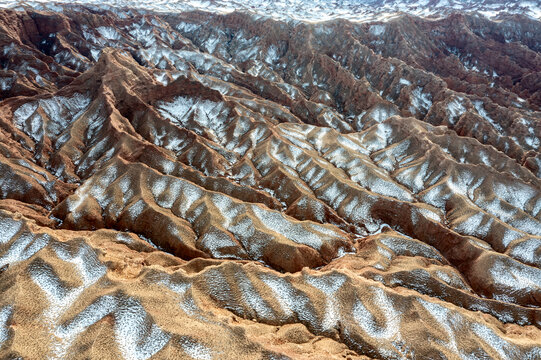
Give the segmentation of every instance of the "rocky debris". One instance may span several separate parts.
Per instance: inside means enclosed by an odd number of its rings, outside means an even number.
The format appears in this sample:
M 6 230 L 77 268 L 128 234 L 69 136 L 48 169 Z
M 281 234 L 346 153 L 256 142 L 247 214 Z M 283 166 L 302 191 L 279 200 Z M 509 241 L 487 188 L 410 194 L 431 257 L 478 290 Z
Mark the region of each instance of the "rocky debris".
M 240 13 L 214 14 L 199 12 L 168 14 L 94 7 L 66 6 L 57 12 L 29 9 L 0 11 L 0 171 L 0 358 L 148 358 L 238 359 L 537 358 L 541 356 L 541 114 L 539 110 L 539 22 L 512 15 L 498 22 L 467 13 L 434 20 L 405 15 L 386 22 L 353 23 L 344 20 L 316 23 L 274 20 Z

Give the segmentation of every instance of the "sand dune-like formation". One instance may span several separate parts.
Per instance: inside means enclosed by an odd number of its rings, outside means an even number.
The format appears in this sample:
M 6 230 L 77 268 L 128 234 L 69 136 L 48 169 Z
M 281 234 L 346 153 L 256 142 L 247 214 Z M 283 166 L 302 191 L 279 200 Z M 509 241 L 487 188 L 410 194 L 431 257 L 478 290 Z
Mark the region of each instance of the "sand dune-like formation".
M 514 14 L 495 22 L 478 15 L 456 14 L 436 20 L 404 15 L 385 22 L 356 23 L 342 20 L 318 23 L 273 20 L 243 13 L 222 15 L 199 12 L 166 14 L 126 9 L 111 11 L 95 7 L 65 6 L 58 12 L 31 10 L 0 10 L 0 359 L 541 359 L 541 22 Z

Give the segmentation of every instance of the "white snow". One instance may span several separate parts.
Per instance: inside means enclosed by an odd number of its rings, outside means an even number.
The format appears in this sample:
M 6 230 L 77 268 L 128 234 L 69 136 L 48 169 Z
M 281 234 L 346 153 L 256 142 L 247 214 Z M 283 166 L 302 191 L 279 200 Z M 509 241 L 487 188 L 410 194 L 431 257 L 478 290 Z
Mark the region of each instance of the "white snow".
M 207 52 L 212 54 L 215 50 L 220 41 L 220 38 L 211 36 L 204 42 L 204 48 Z
M 0 244 L 6 243 L 11 240 L 13 236 L 19 232 L 22 227 L 22 221 L 17 221 L 13 219 L 6 216 L 0 216 Z
M 211 349 L 207 347 L 193 339 L 187 336 L 183 336 L 180 340 L 180 344 L 182 348 L 186 353 L 189 356 L 193 359 L 200 360 L 210 360 L 213 358 Z
M 14 78 L 10 77 L 1 77 L 0 80 L 0 90 L 5 91 L 11 89 L 11 87 L 14 81 Z
M 399 82 L 400 84 L 408 86 L 411 85 L 411 81 L 408 80 L 404 78 L 400 78 Z
M 397 341 L 400 336 L 400 313 L 396 311 L 390 298 L 386 295 L 384 290 L 378 287 L 371 287 L 366 290 L 372 294 L 374 303 L 373 306 L 379 309 L 378 315 L 374 315 L 365 305 L 362 301 L 358 300 L 354 303 L 352 314 L 353 318 L 360 327 L 365 332 L 371 337 L 381 339 L 387 339 L 396 338 Z
M 121 39 L 121 35 L 114 28 L 110 27 L 101 26 L 96 28 L 96 31 L 103 37 L 109 40 L 119 40 Z
M 177 13 L 196 10 L 208 11 L 221 14 L 231 12 L 235 10 L 244 11 L 255 20 L 262 18 L 272 18 L 280 20 L 287 20 L 312 22 L 321 22 L 341 18 L 357 22 L 380 21 L 388 21 L 398 16 L 399 12 L 403 12 L 420 16 L 441 16 L 458 10 L 475 11 L 493 19 L 502 10 L 512 13 L 518 13 L 527 15 L 537 19 L 541 18 L 541 8 L 537 1 L 522 1 L 519 6 L 513 6 L 517 3 L 498 0 L 487 2 L 444 0 L 429 2 L 428 0 L 410 1 L 398 0 L 361 2 L 355 1 L 337 1 L 315 0 L 308 3 L 304 0 L 268 1 L 217 0 L 213 1 L 189 0 L 191 1 L 175 0 L 165 2 L 157 1 L 136 2 L 128 0 L 118 0 L 113 3 L 118 7 L 113 7 L 100 0 L 77 0 L 70 3 L 92 5 L 97 9 L 103 9 L 116 12 L 122 19 L 133 15 L 133 10 L 122 10 L 121 7 L 134 7 L 140 10 L 148 10 L 160 12 Z M 64 8 L 53 4 L 62 0 L 52 0 L 44 7 L 41 0 L 24 3 L 41 10 L 46 9 L 61 12 Z M 182 22 L 176 26 L 179 31 L 190 32 L 196 31 L 200 27 L 191 23 Z M 22 9 L 19 2 L 15 1 L 5 0 L 0 2 L 0 6 L 18 9 Z
M 489 116 L 485 108 L 484 107 L 484 103 L 481 101 L 474 101 L 473 103 L 479 115 L 489 122 L 499 133 L 503 134 L 504 130 L 501 125 L 496 122 Z
M 68 127 L 70 123 L 79 118 L 90 104 L 90 99 L 84 95 L 76 93 L 71 97 L 56 96 L 48 99 L 41 99 L 37 101 L 25 103 L 14 111 L 13 116 L 15 125 L 29 135 L 36 141 L 41 141 L 44 134 L 49 135 L 58 135 Z M 39 106 L 47 116 L 47 125 L 44 129 L 44 119 L 37 112 Z
M 392 116 L 398 114 L 398 112 L 393 108 L 387 107 L 384 105 L 377 104 L 369 110 L 365 117 L 371 118 L 377 122 L 380 123 Z
M 380 36 L 384 34 L 386 30 L 386 26 L 385 25 L 381 25 L 377 24 L 376 25 L 372 25 L 369 27 L 369 31 L 372 35 L 376 36 Z
M 0 309 L 0 346 L 1 348 L 3 344 L 7 339 L 8 341 L 9 332 L 8 325 L 8 321 L 12 315 L 13 311 L 13 307 L 10 305 L 8 305 L 1 308 Z
M 167 344 L 171 336 L 156 325 L 140 303 L 135 298 L 124 298 L 119 301 L 118 307 L 114 313 L 115 321 L 115 336 L 122 354 L 126 359 L 143 360 L 149 359 Z
M 324 317 L 321 323 L 321 327 L 323 330 L 327 330 L 335 328 L 340 320 L 340 306 L 336 294 L 346 281 L 347 278 L 343 275 L 339 274 L 331 274 L 327 276 L 306 276 L 307 283 L 313 286 L 322 292 L 325 297 L 325 310 Z
M 414 110 L 427 110 L 432 106 L 431 95 L 423 92 L 423 88 L 417 87 L 411 93 L 410 101 L 411 103 L 410 111 L 413 110 L 412 112 L 417 112 Z
M 224 103 L 218 103 L 208 100 L 204 100 L 192 97 L 179 96 L 171 102 L 158 102 L 157 107 L 160 114 L 171 121 L 178 126 L 190 129 L 201 135 L 205 129 L 213 132 L 216 136 L 216 140 L 223 135 L 224 128 L 227 125 L 229 112 Z M 193 114 L 193 122 L 189 120 Z
M 278 58 L 278 49 L 273 45 L 272 45 L 268 47 L 267 54 L 265 58 L 265 62 L 269 64 L 273 64 Z
M 450 116 L 449 121 L 452 124 L 456 123 L 455 122 L 457 117 L 461 116 L 466 110 L 461 101 L 464 99 L 460 98 L 454 98 L 452 101 L 447 104 L 447 109 Z

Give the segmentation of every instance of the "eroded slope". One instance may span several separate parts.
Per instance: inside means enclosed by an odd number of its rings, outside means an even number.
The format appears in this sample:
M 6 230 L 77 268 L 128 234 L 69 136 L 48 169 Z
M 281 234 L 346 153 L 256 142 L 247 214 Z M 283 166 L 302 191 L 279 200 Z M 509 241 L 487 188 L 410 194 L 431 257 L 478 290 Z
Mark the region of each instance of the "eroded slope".
M 446 358 L 537 358 L 541 356 L 541 223 L 540 90 L 539 22 L 513 18 L 498 23 L 467 15 L 434 21 L 405 16 L 386 23 L 355 24 L 343 21 L 315 24 L 267 20 L 236 13 L 222 16 L 198 12 L 168 16 L 68 7 L 61 13 L 4 10 L 0 14 L 1 101 L 0 106 L 0 355 L 9 358 L 193 358 L 197 359 Z

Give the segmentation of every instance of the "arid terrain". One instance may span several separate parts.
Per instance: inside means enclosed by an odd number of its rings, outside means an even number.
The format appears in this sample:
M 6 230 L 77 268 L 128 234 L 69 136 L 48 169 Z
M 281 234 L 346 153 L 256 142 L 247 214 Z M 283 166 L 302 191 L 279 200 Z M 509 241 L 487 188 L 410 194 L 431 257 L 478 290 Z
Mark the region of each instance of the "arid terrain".
M 387 19 L 357 22 L 343 19 L 315 22 L 272 18 L 239 11 L 225 14 L 194 11 L 172 13 L 78 5 L 51 8 L 21 7 L 0 10 L 0 359 L 541 359 L 541 20 L 521 14 L 501 14 L 497 19 L 470 12 L 453 12 L 435 19 L 404 14 Z

